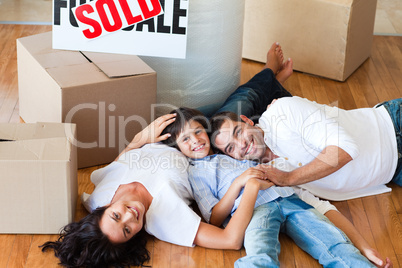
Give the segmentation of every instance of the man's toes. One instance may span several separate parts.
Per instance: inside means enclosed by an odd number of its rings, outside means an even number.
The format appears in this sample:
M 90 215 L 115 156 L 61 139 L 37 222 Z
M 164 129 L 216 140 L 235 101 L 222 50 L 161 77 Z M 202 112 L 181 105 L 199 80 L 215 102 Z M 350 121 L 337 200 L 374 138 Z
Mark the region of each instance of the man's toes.
M 270 49 L 271 50 L 275 51 L 278 47 L 280 47 L 278 42 L 274 42 L 276 43 L 273 43 Z

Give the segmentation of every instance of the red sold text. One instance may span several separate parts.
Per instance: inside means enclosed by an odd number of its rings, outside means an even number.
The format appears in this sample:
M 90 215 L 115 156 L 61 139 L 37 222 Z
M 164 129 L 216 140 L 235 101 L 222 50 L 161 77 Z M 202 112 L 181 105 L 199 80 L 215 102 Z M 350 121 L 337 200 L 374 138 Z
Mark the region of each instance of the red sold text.
M 77 27 L 81 26 L 82 32 L 86 38 L 91 39 L 98 37 L 108 32 L 113 32 L 122 29 L 126 31 L 144 31 L 144 25 L 148 32 L 153 32 L 169 34 L 178 34 L 182 35 L 186 34 L 186 28 L 180 26 L 180 19 L 187 17 L 187 10 L 181 8 L 180 2 L 184 0 L 99 0 L 95 1 L 79 0 L 54 0 L 54 14 L 53 25 L 61 25 L 66 19 L 61 17 L 64 14 L 63 9 L 69 10 L 69 22 L 73 27 Z M 174 11 L 166 17 L 172 19 L 166 22 L 164 10 Z

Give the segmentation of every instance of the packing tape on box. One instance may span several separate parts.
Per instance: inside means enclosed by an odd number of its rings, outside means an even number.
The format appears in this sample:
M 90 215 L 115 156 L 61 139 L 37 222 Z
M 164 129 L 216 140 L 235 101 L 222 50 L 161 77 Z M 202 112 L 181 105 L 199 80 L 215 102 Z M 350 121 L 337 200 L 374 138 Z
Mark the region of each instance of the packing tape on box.
M 157 101 L 159 106 L 156 110 L 156 115 L 160 116 L 169 112 L 176 107 L 184 106 L 192 108 L 198 108 L 202 106 L 208 106 L 208 114 L 217 109 L 230 94 L 239 85 L 240 79 L 242 52 L 243 19 L 244 15 L 244 0 L 218 0 L 214 1 L 190 0 L 189 5 L 186 59 L 180 59 L 149 57 L 141 57 L 147 64 L 157 72 Z

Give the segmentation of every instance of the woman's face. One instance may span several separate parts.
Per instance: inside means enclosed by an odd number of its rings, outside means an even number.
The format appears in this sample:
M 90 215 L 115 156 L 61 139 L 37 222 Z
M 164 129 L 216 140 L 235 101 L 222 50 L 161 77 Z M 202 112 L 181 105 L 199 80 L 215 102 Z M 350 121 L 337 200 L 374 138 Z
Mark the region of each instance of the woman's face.
M 145 209 L 144 205 L 138 201 L 121 201 L 119 200 L 109 206 L 105 211 L 100 221 L 100 227 L 102 231 L 109 239 L 113 243 L 123 243 L 129 240 L 143 228 L 144 221 Z
M 210 151 L 210 141 L 208 135 L 205 130 L 203 126 L 196 121 L 192 120 L 185 124 L 185 126 L 182 132 L 178 136 L 176 142 L 181 152 L 189 158 L 198 159 L 202 158 L 208 155 Z

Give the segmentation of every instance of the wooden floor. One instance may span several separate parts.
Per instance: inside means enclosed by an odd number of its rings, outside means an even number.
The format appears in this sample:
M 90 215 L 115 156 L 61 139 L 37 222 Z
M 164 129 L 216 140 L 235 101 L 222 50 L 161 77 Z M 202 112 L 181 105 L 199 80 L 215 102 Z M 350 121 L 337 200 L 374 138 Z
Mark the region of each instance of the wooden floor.
M 286 83 L 286 88 L 290 90 L 292 94 L 302 96 L 320 103 L 333 104 L 346 109 L 350 109 L 373 106 L 379 102 L 402 96 L 402 37 L 390 36 L 375 36 L 371 57 L 344 83 L 337 82 L 296 72 L 292 76 Z M 340 202 L 334 202 L 338 209 L 348 217 L 369 243 L 383 255 L 391 258 L 395 267 L 402 267 L 402 187 L 389 184 L 393 189 L 391 193 Z M 50 26 L 8 25 L 0 25 L 0 122 L 19 122 L 18 102 L 17 67 L 15 40 L 20 37 L 51 30 Z M 239 251 L 225 250 L 212 250 L 198 247 L 188 248 L 173 245 L 151 238 L 148 243 L 148 247 L 152 255 L 149 265 L 153 267 L 233 267 L 233 263 L 244 254 L 244 250 Z M 44 241 L 57 239 L 56 235 L 7 235 L 0 235 L 0 268 L 7 267 L 57 267 L 58 260 L 50 253 L 42 254 L 38 248 Z M 320 267 L 315 260 L 301 250 L 285 235 L 281 235 L 282 251 L 280 257 L 281 267 Z M 92 192 L 93 188 L 89 180 L 90 173 L 98 167 L 93 167 L 79 170 L 78 175 L 80 196 L 83 191 Z M 246 81 L 261 69 L 262 64 L 244 60 L 242 67 L 242 82 Z M 83 217 L 87 213 L 79 201 L 77 208 L 76 219 Z M 4 217 L 13 215 L 0 215 Z

